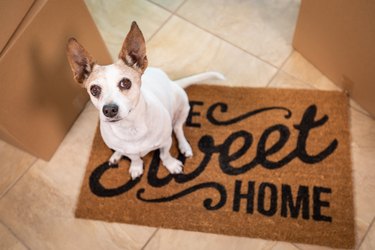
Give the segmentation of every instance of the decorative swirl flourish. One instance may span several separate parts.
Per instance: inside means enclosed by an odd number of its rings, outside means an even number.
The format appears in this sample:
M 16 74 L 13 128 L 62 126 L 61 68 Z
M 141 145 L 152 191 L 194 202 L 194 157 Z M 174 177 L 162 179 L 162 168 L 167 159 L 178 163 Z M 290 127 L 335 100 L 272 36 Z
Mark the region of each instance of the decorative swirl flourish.
M 215 210 L 219 209 L 225 205 L 227 199 L 227 195 L 226 190 L 224 186 L 218 183 L 214 182 L 206 182 L 208 183 L 204 183 L 198 184 L 180 192 L 173 195 L 159 198 L 151 199 L 147 199 L 141 196 L 145 192 L 144 188 L 139 189 L 136 194 L 138 199 L 144 202 L 156 203 L 169 202 L 180 198 L 196 191 L 200 189 L 208 188 L 212 188 L 216 189 L 219 193 L 220 195 L 220 199 L 217 204 L 212 205 L 213 201 L 211 198 L 209 198 L 205 199 L 203 203 L 204 207 L 208 210 Z
M 250 111 L 237 117 L 227 120 L 221 121 L 215 118 L 213 114 L 215 110 L 219 107 L 220 107 L 220 112 L 225 113 L 228 109 L 228 105 L 224 103 L 218 102 L 209 107 L 207 111 L 207 118 L 212 124 L 220 126 L 225 126 L 233 124 L 239 122 L 259 113 L 260 113 L 272 110 L 282 110 L 287 112 L 287 113 L 284 117 L 288 119 L 290 118 L 292 114 L 291 110 L 288 109 L 284 107 L 268 107 Z
M 116 165 L 110 165 L 107 161 L 99 166 L 94 170 L 90 176 L 89 181 L 89 185 L 91 192 L 100 197 L 111 197 L 119 195 L 124 193 L 128 191 L 133 188 L 136 184 L 140 182 L 141 178 L 138 178 L 134 180 L 131 179 L 123 185 L 120 186 L 115 188 L 107 188 L 100 183 L 101 178 L 108 169 L 119 167 Z

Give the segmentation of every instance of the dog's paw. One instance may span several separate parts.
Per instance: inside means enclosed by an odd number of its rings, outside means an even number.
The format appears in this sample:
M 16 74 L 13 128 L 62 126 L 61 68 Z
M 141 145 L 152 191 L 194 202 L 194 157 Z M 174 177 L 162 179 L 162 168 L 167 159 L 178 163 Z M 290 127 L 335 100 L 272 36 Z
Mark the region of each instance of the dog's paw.
M 143 167 L 141 164 L 140 166 L 136 165 L 131 165 L 129 171 L 130 174 L 133 180 L 139 177 L 143 174 Z
M 180 143 L 179 145 L 179 149 L 182 154 L 186 157 L 188 158 L 193 156 L 193 154 L 191 146 L 187 142 L 185 143 Z
M 176 159 L 172 158 L 165 164 L 165 166 L 171 174 L 179 174 L 183 173 L 183 163 Z
M 118 152 L 117 151 L 113 153 L 109 160 L 109 165 L 117 165 L 118 163 L 121 159 L 122 155 Z

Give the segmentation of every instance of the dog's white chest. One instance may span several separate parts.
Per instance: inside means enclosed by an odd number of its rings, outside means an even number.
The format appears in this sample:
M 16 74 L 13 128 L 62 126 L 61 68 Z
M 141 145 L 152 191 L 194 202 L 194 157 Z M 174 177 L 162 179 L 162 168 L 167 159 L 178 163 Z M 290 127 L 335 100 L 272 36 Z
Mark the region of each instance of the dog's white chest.
M 147 131 L 147 127 L 143 124 L 139 124 L 138 126 L 131 126 L 127 127 L 117 126 L 112 126 L 110 127 L 112 135 L 115 137 L 121 140 L 130 140 L 134 141 L 138 140 L 146 135 Z
M 101 123 L 101 131 L 102 137 L 107 146 L 116 151 L 118 151 L 125 155 L 135 154 L 139 154 L 143 151 L 148 150 L 147 144 L 142 143 L 147 136 L 147 126 L 143 125 L 135 127 L 131 126 L 130 127 L 114 126 L 105 123 Z
M 167 110 L 156 100 L 148 99 L 147 104 L 145 104 L 144 112 L 138 113 L 138 118 L 134 121 L 121 121 L 114 123 L 110 123 L 101 121 L 100 126 L 102 137 L 107 146 L 113 150 L 118 151 L 125 156 L 134 155 L 144 156 L 149 152 L 158 148 L 171 136 L 172 130 L 172 123 L 171 118 Z M 136 114 L 137 110 L 134 110 L 134 115 Z

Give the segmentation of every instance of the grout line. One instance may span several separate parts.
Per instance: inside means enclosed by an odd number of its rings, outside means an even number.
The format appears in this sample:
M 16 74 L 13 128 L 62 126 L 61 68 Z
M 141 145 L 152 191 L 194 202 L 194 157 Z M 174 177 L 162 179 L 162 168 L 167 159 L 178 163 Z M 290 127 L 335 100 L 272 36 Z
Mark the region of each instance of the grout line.
M 160 3 L 155 2 L 152 0 L 146 0 L 149 2 L 169 12 L 173 14 L 175 14 L 182 6 L 183 5 L 184 5 L 187 0 L 185 0 L 181 3 L 180 4 L 175 10 L 171 11 L 171 10 L 166 8 L 166 7 L 159 4 Z
M 276 74 L 277 74 L 281 71 L 286 74 L 295 79 L 302 82 L 303 83 L 308 85 L 314 89 L 319 90 L 321 90 L 320 89 L 313 85 L 287 72 L 283 71 L 282 67 L 283 68 L 288 60 L 292 55 L 295 50 L 293 49 L 291 53 L 290 54 L 281 65 Z M 375 117 L 373 117 L 368 113 L 350 104 L 349 103 L 349 107 L 352 108 L 358 112 L 374 120 L 375 118 Z M 270 84 L 275 77 L 276 75 L 275 76 L 271 78 L 271 79 L 267 85 L 268 88 Z M 325 76 L 322 72 L 318 69 L 319 72 L 324 76 Z M 351 95 L 350 97 L 349 95 L 349 99 L 352 99 Z M 345 91 L 344 90 L 340 88 L 341 91 Z M 334 84 L 336 83 L 331 82 Z
M 367 116 L 368 117 L 373 120 L 375 119 L 375 118 L 370 115 L 371 114 L 366 113 L 366 111 L 364 111 L 354 106 L 350 105 L 348 105 L 356 111 L 362 114 L 363 115 Z M 350 96 L 348 97 L 351 99 L 352 99 Z
M 318 90 L 322 90 L 315 86 L 295 76 L 290 74 L 290 73 L 284 71 L 280 68 L 281 69 L 277 72 L 278 74 L 281 70 L 284 74 L 286 74 L 290 77 L 295 79 L 309 86 L 313 89 Z M 353 109 L 363 115 L 368 117 L 373 120 L 375 120 L 375 118 L 373 117 L 369 114 L 362 110 L 358 108 L 357 108 L 349 103 L 349 108 L 352 109 Z M 350 97 L 349 95 L 349 99 L 353 99 Z M 270 83 L 266 86 L 268 87 Z M 273 78 L 270 80 L 273 80 L 274 76 Z M 342 92 L 342 89 L 341 90 Z
M 168 12 L 172 13 L 172 15 L 174 11 L 170 11 L 172 10 L 166 8 L 166 7 L 159 4 L 160 3 L 155 2 L 152 0 L 147 0 L 148 2 L 157 6 Z
M 280 66 L 280 67 L 277 68 L 277 72 L 274 75 L 269 81 L 266 85 L 266 88 L 270 87 L 269 86 L 279 73 L 281 70 L 282 72 L 282 69 L 286 63 L 291 57 L 294 51 L 293 49 L 290 53 L 285 59 Z
M 17 236 L 13 230 L 11 230 L 11 228 L 7 226 L 4 222 L 0 220 L 0 224 L 4 226 L 10 233 L 14 237 L 16 238 L 18 242 L 22 244 L 26 249 L 30 249 L 30 246 L 29 248 L 27 244 L 26 244 L 18 237 Z
M 281 72 L 289 76 L 289 77 L 294 79 L 304 84 L 309 86 L 310 87 L 312 88 L 310 89 L 317 90 L 321 90 L 319 89 L 313 85 L 300 79 L 297 77 L 289 73 L 284 71 L 284 70 L 280 68 L 279 72 Z
M 296 243 L 290 243 L 296 248 L 302 250 Z
M 148 42 L 161 30 L 170 19 L 174 16 L 178 17 L 198 28 L 231 45 L 250 55 L 267 64 L 276 68 L 278 68 L 276 72 L 271 78 L 268 82 L 265 87 L 268 88 L 271 83 L 278 74 L 281 71 L 313 88 L 319 90 L 319 89 L 312 85 L 282 70 L 282 69 L 295 50 L 293 48 L 291 52 L 288 56 L 287 56 L 280 66 L 277 66 L 272 63 L 267 61 L 252 53 L 227 40 L 216 34 L 192 22 L 186 18 L 182 16 L 177 13 L 178 11 L 188 0 L 183 1 L 174 11 L 172 11 L 157 3 L 152 0 L 146 0 L 149 2 L 157 6 L 170 13 L 172 13 L 171 14 L 162 24 L 151 36 L 147 41 Z M 372 116 L 365 112 L 350 105 L 350 107 L 364 115 L 372 119 L 374 119 Z
M 148 38 L 146 42 L 148 42 L 162 29 L 165 25 L 173 16 L 173 12 L 170 12 L 170 11 L 155 3 L 149 0 L 150 3 L 157 5 L 157 6 L 162 8 L 170 13 L 169 17 L 160 25 L 152 35 Z
M 158 28 L 147 40 L 148 43 L 165 25 L 175 14 L 182 6 L 187 0 L 184 1 L 173 11 L 168 10 L 168 9 L 163 6 L 159 5 L 159 4 L 152 1 L 153 0 L 149 0 L 147 1 L 161 8 L 170 13 L 170 15 Z
M 274 75 L 273 75 L 265 86 L 265 88 L 269 88 L 269 87 L 273 80 L 274 80 L 281 70 L 282 69 L 278 68 Z
M 149 238 L 142 248 L 140 249 L 143 250 L 144 250 L 156 234 L 159 230 L 161 228 L 157 228 Z
M 36 158 L 26 169 L 10 186 L 0 195 L 0 200 L 4 198 L 9 192 L 23 177 L 32 167 L 38 160 L 38 158 Z
M 171 13 L 169 17 L 162 23 L 152 35 L 148 38 L 146 42 L 148 42 L 162 29 L 169 20 L 173 17 L 173 13 Z
M 176 9 L 174 12 L 174 14 L 176 14 L 180 8 L 184 5 L 185 5 L 185 3 L 189 0 L 184 0 Z
M 275 68 L 277 68 L 279 67 L 270 62 L 242 48 L 235 44 L 220 36 L 192 22 L 186 18 L 182 16 L 177 13 L 175 13 L 175 17 L 176 16 L 187 22 L 200 29 L 223 41 L 240 50 L 248 54 L 265 63 Z
M 360 249 L 361 246 L 368 234 L 375 222 L 375 217 L 374 217 L 367 229 L 365 234 L 360 241 L 358 245 L 359 246 L 355 248 L 357 249 Z

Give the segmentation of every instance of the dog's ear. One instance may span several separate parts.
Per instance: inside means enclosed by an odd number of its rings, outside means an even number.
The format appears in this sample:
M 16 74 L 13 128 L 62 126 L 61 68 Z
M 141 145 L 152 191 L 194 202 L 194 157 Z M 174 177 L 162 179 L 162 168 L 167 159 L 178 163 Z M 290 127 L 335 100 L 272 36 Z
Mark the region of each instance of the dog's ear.
M 146 54 L 146 49 L 145 40 L 141 31 L 135 21 L 133 21 L 130 30 L 125 39 L 121 50 L 119 56 L 119 58 L 123 60 L 125 64 L 143 73 L 146 68 L 148 64 L 148 60 Z
M 74 78 L 78 83 L 82 83 L 87 79 L 91 72 L 95 63 L 92 58 L 89 54 L 83 47 L 83 46 L 79 44 L 75 38 L 71 38 L 68 40 L 67 49 L 67 55 L 70 66 L 73 73 Z

